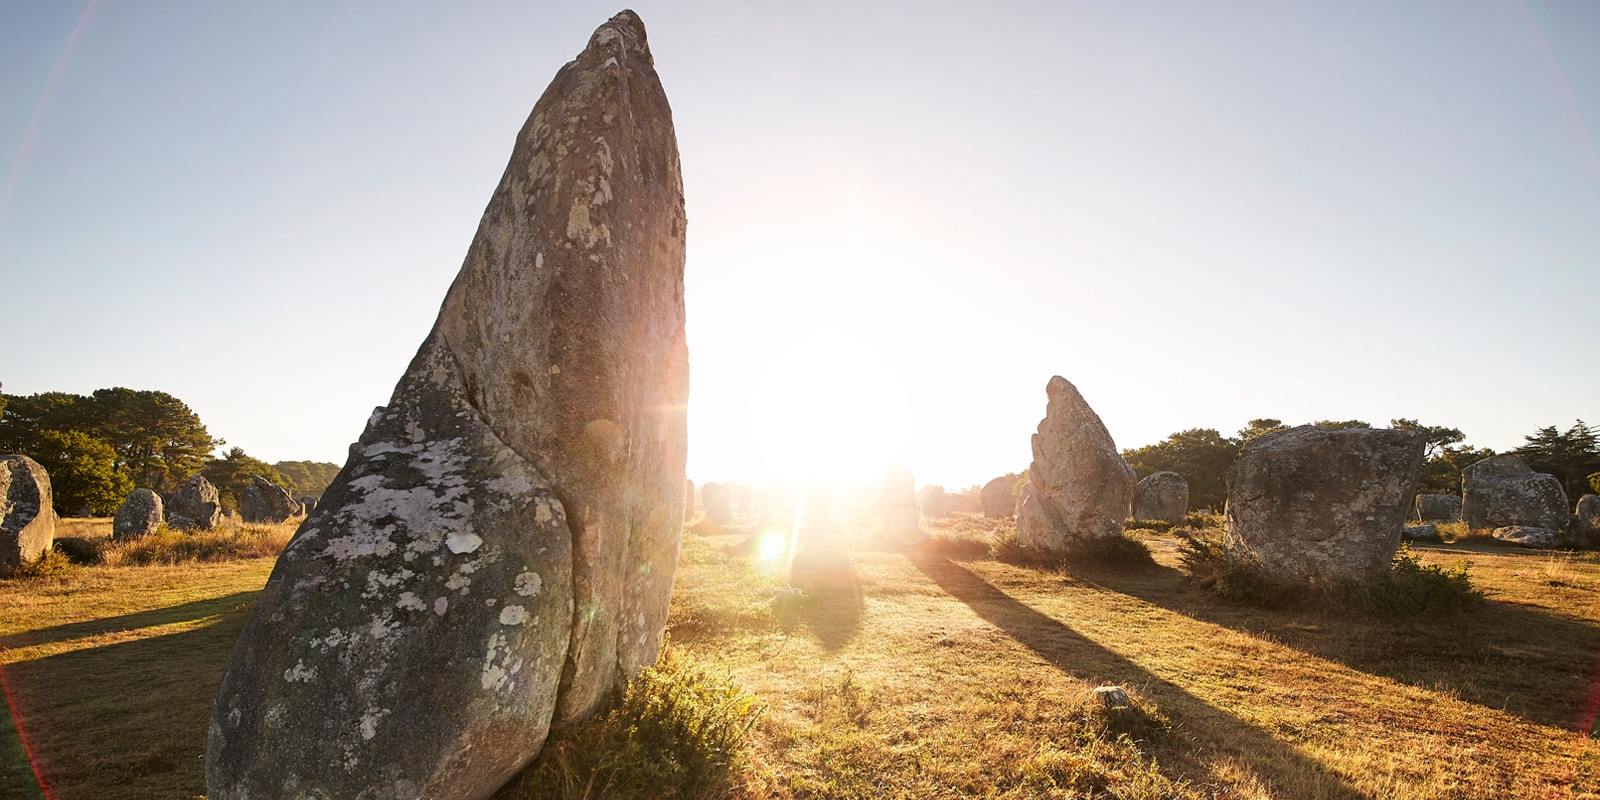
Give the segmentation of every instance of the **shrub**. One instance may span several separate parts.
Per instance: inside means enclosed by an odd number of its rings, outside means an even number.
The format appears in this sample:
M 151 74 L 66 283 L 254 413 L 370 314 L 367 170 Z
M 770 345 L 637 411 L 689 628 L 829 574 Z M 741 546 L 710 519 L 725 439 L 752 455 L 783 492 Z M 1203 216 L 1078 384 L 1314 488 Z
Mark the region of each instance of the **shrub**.
M 0 574 L 0 578 L 18 579 L 35 578 L 53 578 L 64 577 L 75 571 L 78 567 L 64 554 L 54 550 L 48 550 L 38 559 L 23 564 L 19 567 Z
M 221 526 L 211 530 L 177 531 L 162 523 L 150 535 L 123 541 L 115 541 L 102 548 L 100 555 L 102 563 L 110 566 L 139 565 L 168 565 L 191 562 L 211 562 L 276 556 L 282 551 L 298 526 L 298 521 L 267 525 Z
M 997 560 L 1019 566 L 1050 569 L 1066 566 L 1080 566 L 1138 568 L 1153 566 L 1155 562 L 1147 545 L 1143 542 L 1125 535 L 1121 535 L 1089 540 L 1075 544 L 1063 553 L 1049 552 L 1024 544 L 1015 531 L 1008 531 L 1000 536 L 991 549 L 992 556 Z
M 631 683 L 621 704 L 608 714 L 567 729 L 551 737 L 536 760 L 496 796 L 497 800 L 529 800 L 549 798 L 722 798 L 732 794 L 734 776 L 744 762 L 743 741 L 765 711 L 765 705 L 723 676 L 718 676 L 668 646 L 659 661 Z

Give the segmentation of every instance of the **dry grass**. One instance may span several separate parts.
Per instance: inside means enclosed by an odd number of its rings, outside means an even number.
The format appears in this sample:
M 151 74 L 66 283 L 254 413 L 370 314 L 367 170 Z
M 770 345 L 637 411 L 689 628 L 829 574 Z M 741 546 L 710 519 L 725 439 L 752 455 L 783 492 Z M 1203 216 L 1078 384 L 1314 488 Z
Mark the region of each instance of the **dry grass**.
M 1262 611 L 1197 588 L 1177 567 L 1177 539 L 1154 530 L 1139 535 L 1155 554 L 1154 568 L 1022 568 L 979 556 L 967 540 L 997 541 L 1008 525 L 963 515 L 924 523 L 943 544 L 910 554 L 877 547 L 871 517 L 863 516 L 795 558 L 797 591 L 782 579 L 787 561 L 736 535 L 686 537 L 669 624 L 674 647 L 715 674 L 730 676 L 770 709 L 745 740 L 747 766 L 721 794 L 747 798 L 1273 797 L 1278 798 L 1598 798 L 1600 753 L 1588 737 L 1600 699 L 1600 558 L 1469 544 L 1415 546 L 1422 564 L 1449 564 L 1464 558 L 1489 599 L 1472 611 L 1387 618 L 1303 606 Z M 58 798 L 182 798 L 202 793 L 200 753 L 216 680 L 270 559 L 170 566 L 80 568 L 72 577 L 0 584 L 0 653 L 44 772 Z M 1100 684 L 1121 684 L 1135 698 L 1132 710 L 1105 711 L 1089 695 Z M 13 763 L 0 777 L 0 795 L 24 796 Z

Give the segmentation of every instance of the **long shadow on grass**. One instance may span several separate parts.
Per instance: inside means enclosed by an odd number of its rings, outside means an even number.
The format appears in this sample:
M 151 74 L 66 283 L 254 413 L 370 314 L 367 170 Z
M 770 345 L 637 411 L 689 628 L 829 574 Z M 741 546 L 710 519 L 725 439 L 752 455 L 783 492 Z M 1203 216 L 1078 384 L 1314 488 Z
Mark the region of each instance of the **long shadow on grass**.
M 260 590 L 245 592 L 146 611 L 67 624 L 0 637 L 0 649 L 6 649 L 47 644 L 94 636 L 115 631 L 125 631 L 191 621 L 217 615 L 243 604 L 253 604 Z
M 168 634 L 72 651 L 7 665 L 6 671 L 16 697 L 21 720 L 52 794 L 58 800 L 113 797 L 128 800 L 199 796 L 204 793 L 203 757 L 211 707 L 226 661 L 253 603 L 227 596 L 216 622 Z
M 1600 628 L 1516 604 L 1490 600 L 1475 609 L 1434 615 L 1422 613 L 1384 617 L 1298 605 L 1266 610 L 1234 602 L 1193 586 L 1179 569 L 1164 567 L 1146 571 L 1072 570 L 1074 577 L 1201 621 L 1257 636 L 1269 635 L 1282 645 L 1368 673 L 1429 690 L 1449 687 L 1464 701 L 1515 714 L 1538 724 L 1578 731 L 1593 724 L 1587 711 L 1597 699 L 1592 673 L 1600 650 Z
M 951 595 L 962 601 L 983 619 L 1001 629 L 1066 674 L 1091 683 L 1107 682 L 1145 687 L 1161 705 L 1222 731 L 1221 741 L 1205 743 L 1243 755 L 1267 780 L 1280 783 L 1284 766 L 1299 777 L 1316 775 L 1323 778 L 1321 797 L 1332 799 L 1366 797 L 1320 764 L 1274 738 L 1094 642 L 1058 620 L 1027 606 L 963 567 L 941 557 L 923 555 L 910 559 L 917 569 Z M 1209 778 L 1197 763 L 1191 779 L 1205 780 Z
M 785 624 L 790 621 L 802 623 L 814 633 L 825 650 L 835 652 L 850 642 L 860 630 L 864 602 L 855 567 L 846 549 L 830 541 L 800 547 L 790 567 L 789 584 L 805 591 L 806 597 L 785 615 Z

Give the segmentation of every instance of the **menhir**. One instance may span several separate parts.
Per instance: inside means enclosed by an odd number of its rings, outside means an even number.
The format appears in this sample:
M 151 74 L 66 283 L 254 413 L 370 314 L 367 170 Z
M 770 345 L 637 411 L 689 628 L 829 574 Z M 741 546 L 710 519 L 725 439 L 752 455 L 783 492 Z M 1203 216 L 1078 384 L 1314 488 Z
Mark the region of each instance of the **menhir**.
M 658 654 L 675 570 L 682 517 L 688 376 L 682 281 L 685 223 L 678 156 L 670 112 L 638 17 L 625 11 L 596 30 L 584 51 L 561 70 L 533 109 L 435 325 L 385 406 L 375 411 L 345 466 L 284 552 L 232 654 L 213 712 L 207 754 L 208 796 L 215 800 L 279 797 L 485 798 L 538 753 L 550 727 L 579 720 L 598 710 Z

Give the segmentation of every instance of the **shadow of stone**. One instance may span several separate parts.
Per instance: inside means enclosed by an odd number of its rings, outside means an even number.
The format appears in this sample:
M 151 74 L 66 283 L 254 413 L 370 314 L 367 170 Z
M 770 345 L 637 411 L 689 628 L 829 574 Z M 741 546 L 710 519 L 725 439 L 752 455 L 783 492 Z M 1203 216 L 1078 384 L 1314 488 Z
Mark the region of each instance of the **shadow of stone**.
M 152 610 L 67 624 L 0 637 L 0 650 L 61 642 L 110 632 L 125 631 L 191 621 L 224 613 L 241 604 L 253 604 L 260 592 L 257 590 Z
M 1237 603 L 1194 586 L 1183 572 L 1167 566 L 1152 572 L 1068 571 L 1083 582 L 1127 595 L 1188 617 L 1256 636 L 1268 635 L 1282 645 L 1365 672 L 1429 690 L 1448 689 L 1466 702 L 1511 713 L 1538 724 L 1581 732 L 1595 727 L 1593 709 L 1600 700 L 1600 686 L 1595 679 L 1600 657 L 1600 627 L 1548 614 L 1536 608 L 1491 599 L 1474 609 L 1431 616 L 1423 613 L 1391 617 L 1376 617 L 1301 603 L 1268 610 Z
M 199 796 L 205 793 L 203 756 L 212 704 L 228 656 L 253 604 L 253 592 L 178 606 L 190 620 L 216 614 L 215 622 L 173 633 L 77 650 L 7 665 L 5 671 L 17 703 L 18 714 L 52 797 L 113 797 L 131 800 Z M 135 627 L 146 627 L 179 620 L 158 616 Z M 160 614 L 154 611 L 127 618 Z
M 799 546 L 790 563 L 789 584 L 805 594 L 779 617 L 784 626 L 802 625 L 815 635 L 825 650 L 835 652 L 850 642 L 860 630 L 864 601 L 855 567 L 844 544 L 831 535 L 832 531 L 809 531 L 801 534 Z
M 1060 621 L 1022 603 L 964 567 L 941 557 L 925 555 L 910 559 L 915 567 L 938 586 L 1064 673 L 1091 684 L 1108 683 L 1139 686 L 1160 705 L 1223 732 L 1222 741 L 1205 742 L 1247 758 L 1265 780 L 1278 785 L 1289 771 L 1299 780 L 1314 774 L 1320 781 L 1317 797 L 1339 800 L 1367 797 L 1327 768 L 1279 740 L 1096 643 Z M 1162 760 L 1164 766 L 1197 783 L 1210 779 L 1204 765 L 1179 753 L 1175 761 Z M 1275 787 L 1274 797 L 1283 791 Z

